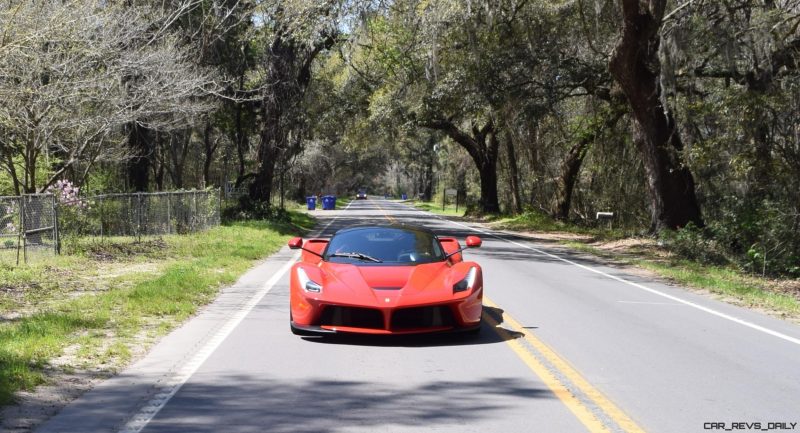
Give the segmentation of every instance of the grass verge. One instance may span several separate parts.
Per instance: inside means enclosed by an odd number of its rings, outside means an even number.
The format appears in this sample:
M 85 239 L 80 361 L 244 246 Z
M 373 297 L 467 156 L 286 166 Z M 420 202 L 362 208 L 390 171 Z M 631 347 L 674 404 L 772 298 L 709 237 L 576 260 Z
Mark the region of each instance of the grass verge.
M 638 249 L 633 253 L 611 253 L 584 242 L 571 240 L 560 242 L 571 249 L 592 254 L 597 256 L 646 269 L 681 286 L 704 290 L 720 296 L 726 301 L 752 308 L 760 309 L 777 316 L 794 320 L 800 320 L 800 297 L 796 291 L 799 286 L 796 281 L 772 280 L 746 274 L 731 267 L 707 265 L 678 258 L 659 249 Z M 795 285 L 795 289 L 788 288 Z
M 430 212 L 436 214 L 448 216 L 463 217 L 466 210 L 466 206 L 462 205 L 456 208 L 455 204 L 448 204 L 444 206 L 444 210 L 440 203 L 438 205 L 432 202 L 426 202 L 415 200 L 411 202 L 414 206 L 422 210 Z
M 535 211 L 528 211 L 521 214 L 512 216 L 498 216 L 491 221 L 494 228 L 518 231 L 532 231 L 565 232 L 575 234 L 588 236 L 594 239 L 601 239 L 605 240 L 620 239 L 625 237 L 626 233 L 621 230 L 602 227 L 591 227 L 581 226 L 568 222 L 556 220 L 541 212 Z
M 85 244 L 78 254 L 43 260 L 28 266 L 0 268 L 0 406 L 12 403 L 15 391 L 32 388 L 46 380 L 46 371 L 51 368 L 116 370 L 129 362 L 133 352 L 150 343 L 196 312 L 199 307 L 211 301 L 222 286 L 232 283 L 256 261 L 276 251 L 291 237 L 312 227 L 313 219 L 306 214 L 291 213 L 291 223 L 271 223 L 260 221 L 236 222 L 191 235 L 169 236 L 150 241 L 151 247 L 137 250 L 135 255 L 120 254 L 129 249 L 111 241 L 108 245 Z
M 343 210 L 354 198 L 346 196 L 347 197 L 338 197 L 336 198 L 335 209 L 339 210 Z

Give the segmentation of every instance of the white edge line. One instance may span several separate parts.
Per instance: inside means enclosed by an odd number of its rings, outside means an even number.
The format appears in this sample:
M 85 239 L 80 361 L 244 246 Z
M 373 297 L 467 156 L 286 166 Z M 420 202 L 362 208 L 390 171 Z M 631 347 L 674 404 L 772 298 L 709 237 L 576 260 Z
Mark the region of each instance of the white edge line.
M 651 305 L 674 306 L 684 306 L 681 304 L 672 303 L 666 302 L 658 302 L 636 301 L 632 301 L 618 300 L 615 302 L 624 304 L 647 305 Z
M 123 433 L 140 433 L 148 424 L 205 362 L 216 350 L 239 324 L 284 275 L 301 255 L 297 253 L 288 261 L 251 297 L 249 301 L 224 324 L 211 339 L 210 339 L 170 378 L 160 388 L 164 390 L 159 392 L 140 409 L 118 432 Z M 341 215 L 337 215 L 326 224 L 315 236 L 320 235 Z M 353 202 L 352 199 L 343 210 L 347 210 Z
M 624 279 L 584 265 L 579 264 L 564 258 L 533 247 L 516 242 L 490 232 L 462 224 L 416 208 L 412 209 L 425 213 L 428 213 L 440 219 L 476 232 L 484 234 L 501 240 L 536 252 L 561 261 L 589 271 L 623 283 L 653 294 L 669 299 L 741 325 L 781 339 L 800 346 L 800 339 L 785 334 L 730 315 L 666 293 Z

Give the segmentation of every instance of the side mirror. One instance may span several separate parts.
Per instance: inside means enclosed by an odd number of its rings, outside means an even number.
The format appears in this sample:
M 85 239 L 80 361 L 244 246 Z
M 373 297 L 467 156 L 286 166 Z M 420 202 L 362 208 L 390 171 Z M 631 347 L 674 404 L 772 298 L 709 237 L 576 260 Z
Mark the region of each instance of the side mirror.
M 298 249 L 302 248 L 303 243 L 303 239 L 300 237 L 296 237 L 289 240 L 288 245 L 290 249 Z
M 479 237 L 475 236 L 468 236 L 466 239 L 466 246 L 469 248 L 476 248 L 481 246 L 482 245 L 482 241 Z

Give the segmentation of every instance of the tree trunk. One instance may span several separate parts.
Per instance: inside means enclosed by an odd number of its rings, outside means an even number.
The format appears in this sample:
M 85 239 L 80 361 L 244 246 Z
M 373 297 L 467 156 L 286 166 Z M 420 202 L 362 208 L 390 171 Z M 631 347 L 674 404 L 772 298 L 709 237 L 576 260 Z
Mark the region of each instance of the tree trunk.
M 497 164 L 499 144 L 496 134 L 494 123 L 489 119 L 482 129 L 473 124 L 471 136 L 460 130 L 449 119 L 436 119 L 438 120 L 424 121 L 420 122 L 420 126 L 442 131 L 467 151 L 473 160 L 479 172 L 481 186 L 480 209 L 482 213 L 500 213 L 497 189 Z
M 250 198 L 257 202 L 270 203 L 271 195 L 273 184 L 276 160 L 279 153 L 278 144 L 277 142 L 280 136 L 280 117 L 279 107 L 266 105 L 263 110 L 263 114 L 265 117 L 265 124 L 261 132 L 260 142 L 257 153 L 257 160 L 259 163 L 253 181 L 250 186 L 249 191 Z
M 609 70 L 622 89 L 631 107 L 635 122 L 634 139 L 642 155 L 650 193 L 653 230 L 676 229 L 684 226 L 691 222 L 698 226 L 703 226 L 700 209 L 695 194 L 695 188 L 693 176 L 684 162 L 682 153 L 683 147 L 673 116 L 661 100 L 660 65 L 658 54 L 660 39 L 659 30 L 665 8 L 665 0 L 621 0 L 624 20 L 621 37 L 612 55 L 609 65 Z
M 423 196 L 423 200 L 428 201 L 432 200 L 433 188 L 433 158 L 430 158 L 425 168 L 423 188 L 422 189 Z
M 288 35 L 279 35 L 270 46 L 267 58 L 266 75 L 267 89 L 262 97 L 261 109 L 264 121 L 257 156 L 258 165 L 253 182 L 250 186 L 249 195 L 253 201 L 270 203 L 275 171 L 276 160 L 280 156 L 288 159 L 290 152 L 297 150 L 298 146 L 288 147 L 289 133 L 302 127 L 301 119 L 298 110 L 311 79 L 311 63 L 322 50 L 330 48 L 336 40 L 336 34 L 325 35 L 312 46 L 308 46 Z
M 161 133 L 157 132 L 155 133 L 154 154 L 153 163 L 155 164 L 154 169 L 154 180 L 157 191 L 163 191 L 164 189 L 165 166 L 163 141 Z
M 480 200 L 482 213 L 499 213 L 500 209 L 498 197 L 497 178 L 497 163 L 499 152 L 499 141 L 493 125 L 488 131 L 489 137 L 489 141 L 480 170 L 481 196 Z
M 239 188 L 245 178 L 245 155 L 249 146 L 248 138 L 245 133 L 242 120 L 243 104 L 240 102 L 235 102 L 235 118 L 234 122 L 235 126 L 234 131 L 234 141 L 236 146 L 238 167 L 237 165 L 237 175 L 234 187 Z M 239 79 L 239 91 L 243 91 L 244 81 L 244 74 L 242 73 Z
M 128 140 L 128 147 L 132 151 L 133 155 L 128 164 L 128 177 L 130 189 L 137 192 L 145 192 L 149 190 L 149 174 L 152 154 L 151 131 L 134 121 L 127 124 Z
M 625 112 L 618 100 L 612 100 L 609 111 L 604 111 L 593 121 L 588 133 L 582 134 L 578 140 L 571 148 L 562 162 L 560 169 L 560 176 L 556 185 L 556 194 L 554 204 L 551 212 L 555 219 L 568 220 L 574 188 L 577 182 L 582 164 L 591 144 L 596 141 L 602 132 L 613 127 Z
M 206 119 L 204 134 L 204 149 L 203 182 L 202 188 L 208 187 L 212 183 L 210 177 L 210 169 L 213 162 L 214 153 L 219 145 L 215 142 L 212 143 L 211 137 L 212 129 L 211 124 L 209 119 Z
M 186 158 L 191 138 L 191 130 L 185 130 L 171 134 L 170 135 L 170 145 L 169 147 L 171 164 L 170 165 L 169 172 L 175 188 L 180 189 L 184 188 L 184 177 L 183 177 Z
M 557 183 L 555 202 L 552 213 L 556 219 L 564 220 L 568 219 L 571 206 L 571 201 L 574 188 L 577 178 L 588 148 L 592 141 L 587 138 L 583 138 L 573 145 L 562 162 L 560 170 L 560 176 Z
M 479 169 L 480 179 L 481 195 L 480 202 L 482 213 L 499 213 L 500 211 L 498 198 L 497 175 L 496 165 L 488 162 Z
M 421 191 L 423 195 L 423 200 L 428 201 L 432 200 L 434 175 L 434 167 L 436 156 L 435 147 L 437 143 L 436 137 L 432 134 L 428 138 L 425 151 L 425 163 L 423 173 L 423 181 Z
M 15 195 L 19 196 L 21 192 L 21 183 L 19 179 L 13 159 L 12 154 L 7 144 L 0 143 L 0 150 L 2 150 L 2 154 L 5 158 L 4 162 L 6 166 L 6 168 L 12 179 L 14 187 Z
M 522 212 L 522 203 L 519 184 L 519 175 L 515 149 L 510 132 L 506 131 L 505 138 L 505 143 L 506 153 L 508 158 L 509 170 L 510 189 L 512 194 L 513 204 L 513 210 L 516 214 Z
M 296 191 L 296 199 L 301 202 L 305 202 L 307 194 L 306 193 L 306 177 L 301 170 L 298 175 L 299 177 L 299 182 L 298 187 Z

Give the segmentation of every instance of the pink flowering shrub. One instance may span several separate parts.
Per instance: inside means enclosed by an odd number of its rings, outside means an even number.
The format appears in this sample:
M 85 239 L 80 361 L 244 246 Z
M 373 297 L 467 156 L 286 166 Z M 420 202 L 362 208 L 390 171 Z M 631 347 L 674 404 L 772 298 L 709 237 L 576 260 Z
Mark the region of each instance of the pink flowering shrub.
M 69 206 L 74 206 L 84 208 L 88 205 L 78 197 L 79 192 L 79 188 L 75 186 L 68 180 L 59 180 L 48 188 L 48 192 L 49 192 L 55 195 L 57 200 L 60 205 Z

